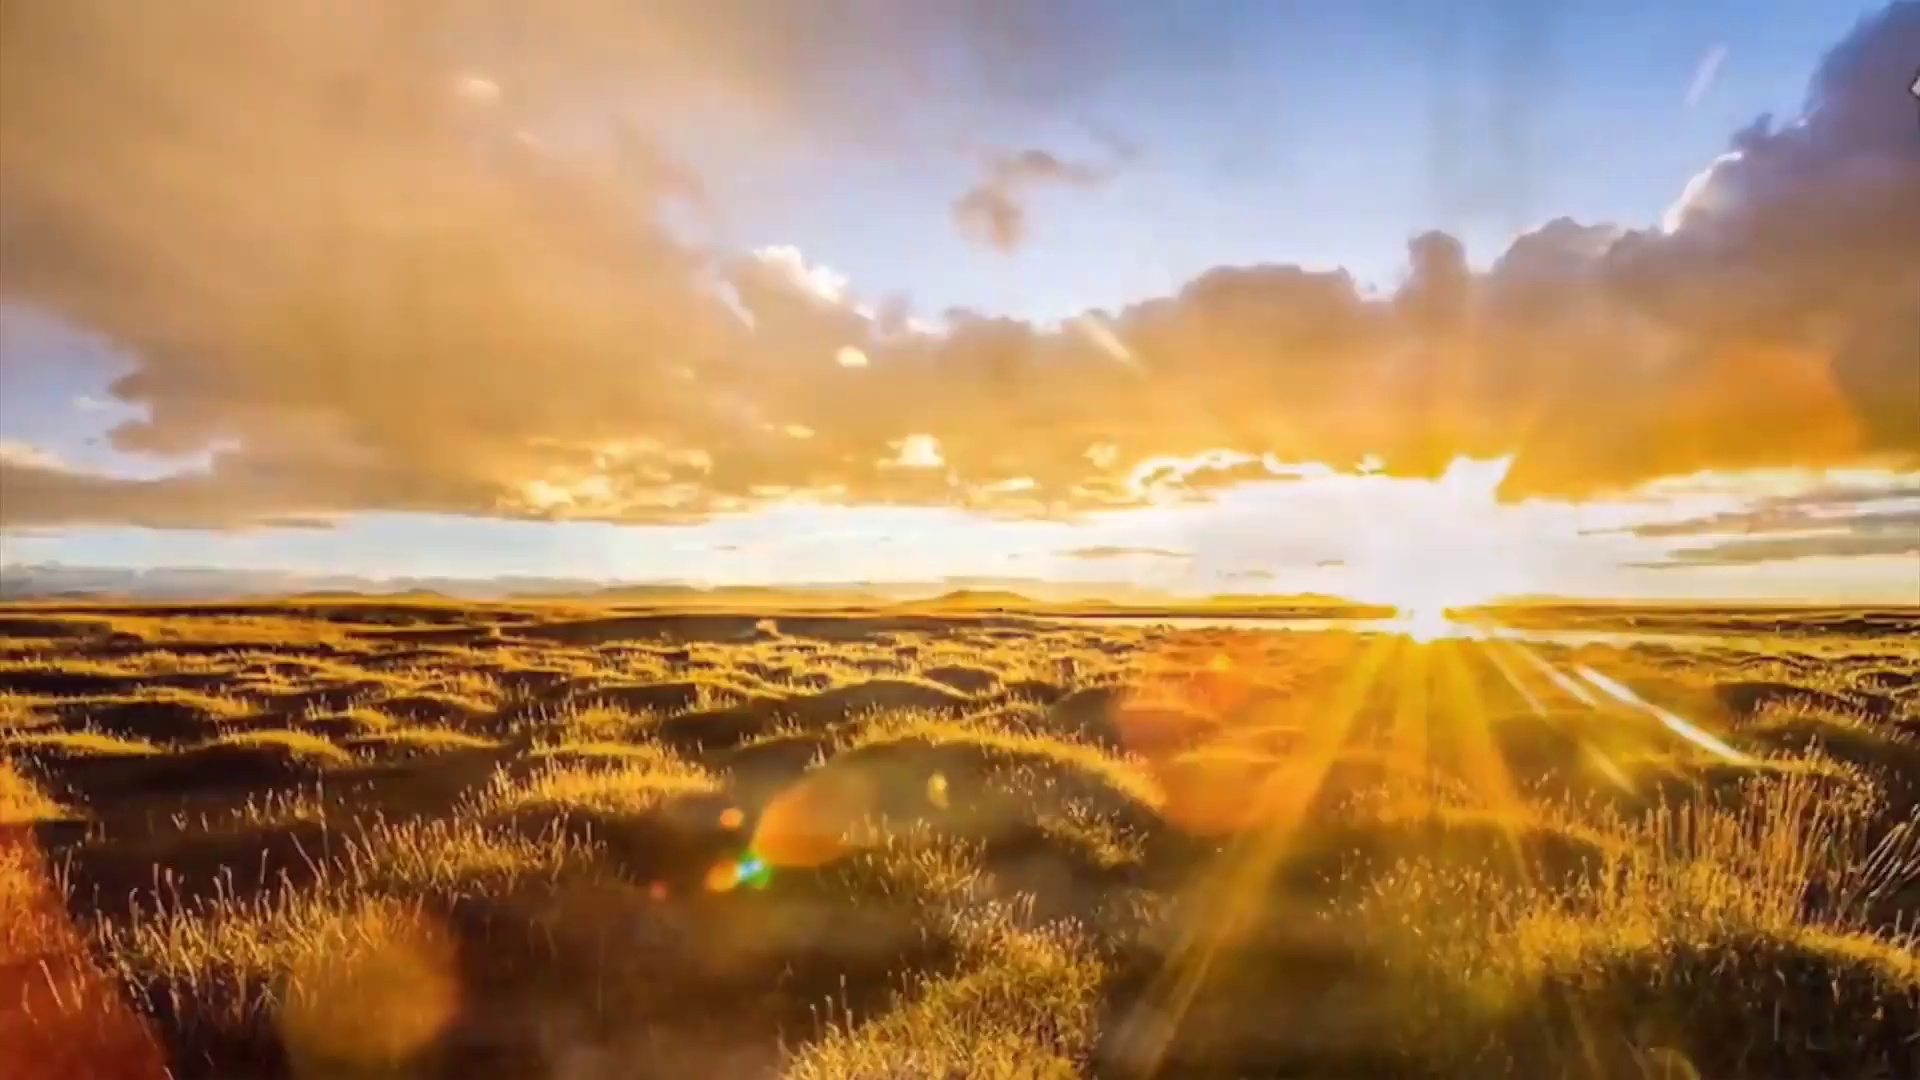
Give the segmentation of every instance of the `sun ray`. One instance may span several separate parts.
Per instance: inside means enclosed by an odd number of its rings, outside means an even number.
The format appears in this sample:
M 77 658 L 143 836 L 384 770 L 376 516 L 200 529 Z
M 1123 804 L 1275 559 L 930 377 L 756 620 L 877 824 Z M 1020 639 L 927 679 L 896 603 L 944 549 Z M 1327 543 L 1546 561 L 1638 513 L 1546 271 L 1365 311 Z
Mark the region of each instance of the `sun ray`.
M 1516 789 L 1504 758 L 1492 738 L 1486 716 L 1486 703 L 1466 669 L 1463 657 L 1456 649 L 1447 649 L 1437 665 L 1448 690 L 1446 700 L 1455 707 L 1454 720 L 1449 729 L 1459 753 L 1459 764 L 1473 792 L 1486 803 L 1500 825 L 1517 872 L 1524 881 L 1528 876 L 1524 850 L 1515 826 L 1526 808 Z
M 1577 666 L 1576 672 L 1588 682 L 1622 703 L 1641 710 L 1656 718 L 1667 728 L 1693 744 L 1729 762 L 1744 763 L 1752 760 L 1749 756 L 1669 710 L 1646 701 L 1628 687 L 1586 666 Z
M 1524 683 L 1503 653 L 1513 646 L 1502 637 L 1481 635 L 1477 638 L 1483 642 L 1485 654 L 1506 683 L 1525 701 L 1530 712 L 1536 716 L 1545 717 L 1547 713 L 1541 701 Z
M 1403 760 L 1419 769 L 1426 780 L 1431 764 L 1430 724 L 1428 714 L 1433 648 L 1414 640 L 1400 642 L 1397 688 L 1389 740 L 1390 756 L 1396 760 Z
M 1223 945 L 1239 937 L 1266 900 L 1263 890 L 1285 853 L 1286 846 L 1346 743 L 1352 724 L 1396 640 L 1386 635 L 1370 635 L 1332 694 L 1334 702 L 1323 723 L 1314 727 L 1307 753 L 1290 768 L 1275 769 L 1254 797 L 1259 825 L 1237 836 L 1215 870 L 1196 890 L 1199 911 L 1189 917 L 1149 991 L 1129 1015 L 1119 1057 L 1142 1076 L 1153 1075 L 1206 980 Z
M 1569 676 L 1555 668 L 1545 660 L 1519 642 L 1513 642 L 1515 649 L 1526 661 L 1560 690 L 1580 703 L 1590 708 L 1597 708 L 1599 703 L 1591 691 Z

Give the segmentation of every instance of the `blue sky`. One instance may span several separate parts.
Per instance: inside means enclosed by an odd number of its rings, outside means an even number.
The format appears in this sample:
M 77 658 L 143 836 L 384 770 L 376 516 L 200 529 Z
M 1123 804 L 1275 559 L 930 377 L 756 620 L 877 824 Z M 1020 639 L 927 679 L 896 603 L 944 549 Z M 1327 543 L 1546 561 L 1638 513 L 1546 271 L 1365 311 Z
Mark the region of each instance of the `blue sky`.
M 1819 57 L 1870 5 L 1806 2 L 1582 3 L 1206 3 L 1109 5 L 1099 33 L 1096 76 L 1079 83 L 1069 102 L 937 97 L 907 119 L 912 139 L 765 141 L 762 129 L 695 112 L 666 124 L 669 149 L 701 177 L 707 197 L 681 228 L 690 241 L 738 252 L 782 244 L 846 277 L 851 298 L 872 305 L 902 295 L 923 320 L 955 307 L 1043 322 L 1168 294 L 1213 266 L 1276 263 L 1344 269 L 1383 294 L 1403 282 L 1408 239 L 1435 227 L 1461 237 L 1475 266 L 1486 266 L 1515 234 L 1559 217 L 1648 228 L 1744 126 L 1761 114 L 1794 115 Z M 0 559 L 140 566 L 194 564 L 405 574 L 517 573 L 762 580 L 999 573 L 1015 576 L 1168 577 L 1153 563 L 1061 560 L 1049 554 L 1095 543 L 1177 544 L 1232 552 L 1185 562 L 1169 581 L 1213 585 L 1263 565 L 1238 537 L 1263 531 L 1261 514 L 1287 514 L 1289 494 L 1211 510 L 1145 511 L 1084 521 L 1012 523 L 946 510 L 789 508 L 761 511 L 686 527 L 537 522 L 379 512 L 348 515 L 330 529 L 158 530 L 119 526 L 39 527 L 0 534 Z M 0 305 L 0 441 L 84 472 L 147 478 L 206 464 L 206 451 L 167 459 L 112 450 L 104 433 L 143 411 L 115 400 L 108 384 L 137 363 L 106 338 L 24 303 Z M 974 243 L 953 226 L 949 206 L 980 174 L 983 153 L 1028 145 L 1111 168 L 1103 183 L 1036 187 L 1027 195 L 1028 241 L 1011 253 Z M 1755 590 L 1869 592 L 1900 581 L 1900 562 L 1779 576 Z M 1594 570 L 1518 584 L 1604 590 L 1607 570 L 1636 553 L 1569 538 L 1541 551 L 1586 551 Z M 1342 558 L 1337 545 L 1272 562 L 1274 588 L 1343 583 L 1307 571 Z M 1612 525 L 1701 510 L 1627 499 L 1597 513 Z M 1685 573 L 1614 574 L 1612 587 L 1668 590 Z M 1779 488 L 1732 485 L 1726 499 L 1778 495 Z M 1695 576 L 1701 591 L 1728 587 L 1722 574 Z M 1564 508 L 1566 523 L 1592 511 Z
M 1121 132 L 1140 148 L 1140 160 L 1099 190 L 1044 192 L 1031 246 L 1012 259 L 968 243 L 946 224 L 946 204 L 975 171 L 967 157 L 859 162 L 796 155 L 755 170 L 715 176 L 732 236 L 743 245 L 789 244 L 848 275 L 857 291 L 905 290 L 925 315 L 953 306 L 1046 319 L 1163 294 L 1213 266 L 1278 262 L 1349 269 L 1363 281 L 1391 287 L 1404 272 L 1406 240 L 1427 228 L 1459 231 L 1479 260 L 1495 257 L 1515 231 L 1564 215 L 1586 223 L 1653 224 L 1693 175 L 1727 147 L 1729 135 L 1763 113 L 1794 114 L 1818 57 L 1871 5 L 1814 2 L 1692 3 L 1261 4 L 1211 1 L 1192 5 L 1136 5 L 1134 28 L 1120 37 L 1124 68 L 1073 118 L 1012 115 L 989 120 L 1003 144 L 1077 145 L 1086 157 L 1098 154 L 1078 119 Z M 1685 100 L 1701 61 L 1716 47 L 1727 50 L 1713 83 L 1693 108 Z M 1533 53 L 1523 65 L 1497 55 L 1518 24 Z M 1431 120 L 1447 115 L 1459 136 L 1443 151 Z M 1442 12 L 1452 12 L 1454 47 L 1442 49 Z M 1524 156 L 1511 155 L 1500 125 L 1515 128 Z

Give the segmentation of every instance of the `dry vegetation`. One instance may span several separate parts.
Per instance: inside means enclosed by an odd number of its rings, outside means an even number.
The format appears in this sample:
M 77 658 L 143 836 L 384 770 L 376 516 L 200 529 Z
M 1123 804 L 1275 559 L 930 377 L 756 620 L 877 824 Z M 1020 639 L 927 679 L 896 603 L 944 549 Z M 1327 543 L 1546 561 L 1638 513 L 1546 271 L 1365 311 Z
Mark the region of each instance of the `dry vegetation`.
M 929 613 L 672 614 L 534 606 L 332 601 L 205 608 L 15 607 L 0 613 L 0 1069 L 6 1076 L 993 1077 L 1143 1076 L 1894 1077 L 1920 1073 L 1920 612 L 1658 615 L 1658 639 L 1585 644 L 1150 628 Z

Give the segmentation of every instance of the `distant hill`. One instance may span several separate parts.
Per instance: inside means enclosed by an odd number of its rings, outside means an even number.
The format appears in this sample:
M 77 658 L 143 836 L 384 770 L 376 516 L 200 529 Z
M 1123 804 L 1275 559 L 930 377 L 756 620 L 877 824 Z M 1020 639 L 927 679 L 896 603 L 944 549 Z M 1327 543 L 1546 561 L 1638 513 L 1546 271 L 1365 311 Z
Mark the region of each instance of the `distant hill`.
M 201 600 L 283 597 L 342 599 L 364 596 L 428 598 L 503 599 L 517 592 L 582 593 L 605 586 L 605 581 L 520 576 L 488 578 L 399 577 L 379 578 L 347 574 L 304 574 L 287 571 L 189 567 L 129 568 L 77 566 L 55 563 L 0 565 L 0 599 L 107 598 Z
M 1198 602 L 1202 605 L 1242 608 L 1249 607 L 1275 607 L 1296 608 L 1322 606 L 1337 607 L 1354 607 L 1356 602 L 1348 598 L 1318 593 L 1274 594 L 1256 594 L 1234 593 L 1211 595 Z
M 981 610 L 986 609 L 1026 609 L 1038 606 L 1034 600 L 1019 593 L 1005 590 L 976 590 L 965 589 L 948 592 L 926 600 L 910 601 L 915 607 L 935 607 L 945 609 Z
M 126 568 L 17 563 L 0 565 L 0 599 L 105 599 L 201 601 L 283 598 L 338 601 L 361 597 L 429 601 L 575 601 L 609 605 L 757 609 L 848 607 L 874 607 L 901 604 L 951 611 L 1024 611 L 1066 614 L 1143 615 L 1197 613 L 1337 615 L 1369 610 L 1344 599 L 1320 594 L 1224 594 L 1201 598 L 1179 596 L 1129 582 L 1070 581 L 972 576 L 901 582 L 800 582 L 784 584 L 703 585 L 680 580 L 626 581 L 521 575 L 478 578 L 434 577 L 372 577 L 349 574 L 305 574 L 288 571 L 194 567 Z
M 779 607 L 874 604 L 886 602 L 884 597 L 836 585 L 760 586 L 751 585 L 703 587 L 675 583 L 619 585 L 598 589 L 586 594 L 563 594 L 557 597 L 528 596 L 522 598 L 581 598 L 598 602 L 639 605 L 681 605 L 753 607 Z

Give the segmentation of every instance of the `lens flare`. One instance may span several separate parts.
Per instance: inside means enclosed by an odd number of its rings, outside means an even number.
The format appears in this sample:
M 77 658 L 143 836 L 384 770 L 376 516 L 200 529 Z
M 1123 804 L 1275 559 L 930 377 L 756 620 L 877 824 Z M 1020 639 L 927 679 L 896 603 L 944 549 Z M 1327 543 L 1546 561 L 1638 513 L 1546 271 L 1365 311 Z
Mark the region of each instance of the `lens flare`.
M 1575 670 L 1586 681 L 1621 703 L 1640 709 L 1653 716 L 1669 729 L 1695 745 L 1729 762 L 1746 763 L 1752 759 L 1716 737 L 1668 710 L 1645 701 L 1628 687 L 1588 667 L 1580 666 Z
M 371 902 L 345 914 L 313 933 L 287 980 L 287 995 L 278 1022 L 298 1075 L 329 1075 L 402 1063 L 430 1046 L 459 1010 L 461 996 L 454 941 L 438 923 L 420 911 L 394 901 Z
M 848 833 L 870 814 L 878 799 L 873 780 L 855 768 L 823 768 L 812 771 L 774 797 L 763 809 L 753 831 L 750 849 L 769 865 L 785 868 L 817 867 L 836 860 L 849 851 Z

